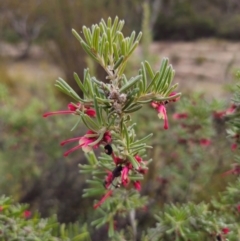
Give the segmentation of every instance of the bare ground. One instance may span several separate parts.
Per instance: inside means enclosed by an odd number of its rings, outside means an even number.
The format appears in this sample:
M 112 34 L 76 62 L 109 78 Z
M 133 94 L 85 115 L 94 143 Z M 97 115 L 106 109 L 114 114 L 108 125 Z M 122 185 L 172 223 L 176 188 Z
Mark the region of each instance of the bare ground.
M 240 43 L 215 40 L 200 40 L 202 41 L 190 42 L 161 42 L 152 44 L 151 48 L 151 52 L 158 55 L 160 57 L 168 57 L 173 66 L 176 71 L 174 82 L 179 83 L 179 89 L 184 88 L 185 91 L 198 91 L 203 92 L 210 96 L 217 98 L 226 94 L 226 92 L 223 87 L 226 85 L 233 83 L 233 79 L 237 69 L 240 69 Z

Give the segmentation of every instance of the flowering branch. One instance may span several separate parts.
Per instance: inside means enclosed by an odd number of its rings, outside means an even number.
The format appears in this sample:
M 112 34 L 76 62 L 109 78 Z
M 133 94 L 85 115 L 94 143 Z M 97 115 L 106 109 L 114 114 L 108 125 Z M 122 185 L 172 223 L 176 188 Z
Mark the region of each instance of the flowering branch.
M 141 187 L 140 181 L 147 172 L 147 166 L 151 160 L 145 161 L 146 148 L 152 148 L 145 143 L 152 135 L 152 133 L 141 139 L 136 138 L 135 129 L 136 123 L 131 123 L 131 114 L 141 109 L 143 105 L 151 106 L 159 112 L 159 117 L 164 120 L 164 129 L 168 129 L 168 121 L 166 107 L 169 102 L 174 102 L 178 100 L 181 94 L 174 92 L 178 84 L 171 85 L 174 75 L 174 71 L 167 58 L 163 60 L 159 69 L 155 72 L 147 61 L 141 63 L 139 74 L 129 79 L 124 75 L 124 71 L 127 65 L 127 61 L 137 47 L 142 35 L 141 31 L 137 36 L 134 30 L 129 37 L 125 37 L 121 31 L 124 25 L 124 21 L 119 21 L 117 16 L 112 23 L 112 18 L 108 18 L 107 23 L 103 20 L 98 24 L 93 25 L 89 28 L 83 26 L 82 31 L 84 36 L 80 36 L 74 29 L 72 32 L 79 41 L 85 52 L 101 65 L 106 72 L 106 81 L 101 80 L 91 76 L 88 69 L 84 69 L 84 76 L 82 82 L 75 72 L 74 77 L 79 87 L 83 94 L 81 98 L 61 77 L 57 80 L 56 85 L 61 91 L 73 98 L 76 102 L 68 104 L 68 110 L 64 111 L 47 112 L 42 116 L 46 117 L 58 114 L 69 114 L 78 115 L 88 130 L 84 136 L 69 139 L 60 143 L 63 145 L 76 141 L 78 144 L 64 153 L 64 157 L 81 148 L 86 153 L 89 163 L 84 165 L 80 164 L 81 172 L 89 173 L 93 176 L 93 180 L 87 180 L 93 186 L 84 190 L 84 196 L 89 196 L 103 194 L 102 199 L 94 205 L 94 209 L 107 204 L 106 208 L 112 210 L 113 215 L 122 211 L 116 203 L 110 208 L 109 204 L 119 192 L 121 192 L 131 184 L 135 190 L 140 191 Z M 126 193 L 125 191 L 126 200 L 136 197 L 136 203 L 130 202 L 126 211 L 144 205 L 145 199 L 140 199 L 138 194 Z M 92 151 L 103 145 L 105 152 L 98 159 Z M 105 219 L 98 222 L 94 222 L 94 225 L 100 226 L 107 222 L 112 223 L 111 219 L 108 214 L 109 219 Z M 113 230 L 111 229 L 109 236 L 113 236 Z

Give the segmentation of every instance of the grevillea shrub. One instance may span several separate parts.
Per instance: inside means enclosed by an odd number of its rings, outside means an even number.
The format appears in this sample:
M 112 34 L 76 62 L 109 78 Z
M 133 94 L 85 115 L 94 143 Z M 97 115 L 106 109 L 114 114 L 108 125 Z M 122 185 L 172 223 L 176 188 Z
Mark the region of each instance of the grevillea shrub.
M 94 221 L 93 225 L 98 227 L 109 223 L 109 236 L 114 236 L 114 216 L 118 214 L 125 215 L 134 208 L 143 207 L 146 202 L 146 198 L 140 197 L 141 181 L 148 170 L 148 165 L 152 159 L 146 160 L 146 149 L 151 148 L 147 143 L 152 134 L 146 136 L 139 139 L 135 132 L 136 123 L 132 122 L 131 117 L 135 112 L 141 109 L 143 105 L 147 105 L 149 109 L 153 108 L 158 116 L 162 121 L 162 129 L 166 131 L 169 127 L 167 112 L 167 106 L 179 100 L 180 93 L 174 92 L 178 84 L 171 85 L 174 75 L 174 71 L 167 59 L 163 59 L 160 69 L 155 72 L 147 61 L 141 63 L 139 73 L 135 76 L 128 78 L 123 74 L 128 60 L 138 45 L 142 35 L 141 31 L 137 36 L 134 30 L 129 37 L 125 37 L 122 32 L 124 21 L 119 21 L 117 17 L 112 21 L 110 17 L 106 23 L 103 19 L 99 24 L 92 25 L 91 29 L 83 26 L 83 38 L 74 30 L 72 32 L 88 55 L 92 57 L 106 71 L 106 79 L 101 80 L 91 76 L 91 70 L 85 68 L 83 82 L 75 72 L 74 77 L 83 95 L 79 96 L 63 79 L 59 78 L 56 85 L 60 90 L 73 98 L 73 102 L 69 103 L 67 110 L 44 113 L 44 117 L 61 114 L 70 114 L 76 116 L 76 124 L 72 129 L 73 137 L 60 143 L 63 147 L 76 143 L 64 152 L 64 157 L 80 149 L 86 153 L 89 163 L 85 165 L 80 164 L 80 172 L 92 174 L 92 180 L 87 180 L 92 186 L 85 190 L 84 196 L 99 196 L 100 200 L 93 204 L 93 208 L 104 210 L 112 215 L 105 215 L 101 218 Z M 87 128 L 84 136 L 74 136 L 74 131 L 80 121 L 84 123 Z M 105 150 L 97 158 L 93 152 L 102 146 Z
M 167 58 L 163 59 L 159 68 L 156 72 L 147 61 L 141 62 L 137 76 L 127 77 L 124 73 L 129 58 L 138 45 L 142 34 L 133 32 L 129 37 L 125 37 L 122 32 L 124 21 L 119 21 L 117 16 L 114 21 L 110 18 L 88 28 L 84 26 L 80 35 L 74 29 L 72 32 L 88 55 L 94 60 L 105 70 L 106 79 L 99 79 L 91 74 L 91 70 L 85 68 L 82 81 L 76 72 L 74 77 L 82 93 L 81 97 L 60 77 L 55 84 L 60 90 L 72 98 L 73 102 L 69 103 L 65 110 L 54 111 L 45 113 L 42 117 L 49 117 L 55 115 L 75 115 L 76 123 L 72 129 L 72 135 L 69 139 L 61 141 L 64 151 L 64 156 L 70 156 L 72 152 L 83 151 L 88 161 L 87 165 L 80 162 L 80 172 L 91 177 L 85 181 L 90 185 L 84 191 L 83 197 L 93 196 L 99 199 L 93 203 L 93 207 L 99 215 L 91 224 L 97 228 L 107 225 L 109 240 L 220 240 L 225 240 L 229 237 L 237 241 L 239 228 L 238 221 L 238 203 L 233 189 L 237 188 L 238 182 L 218 199 L 213 199 L 210 204 L 189 202 L 186 198 L 186 203 L 181 205 L 173 204 L 165 205 L 161 212 L 157 210 L 155 214 L 157 221 L 155 228 L 148 228 L 146 232 L 137 229 L 136 209 L 146 209 L 146 205 L 151 206 L 151 197 L 142 197 L 139 193 L 144 186 L 143 181 L 148 172 L 148 166 L 152 160 L 147 158 L 148 149 L 153 148 L 147 144 L 149 140 L 154 134 L 139 137 L 137 131 L 142 120 L 132 121 L 136 112 L 143 107 L 148 111 L 153 110 L 160 119 L 159 125 L 162 132 L 167 132 L 170 127 L 169 123 L 168 108 L 180 100 L 180 93 L 175 92 L 177 84 L 171 85 L 174 75 L 174 71 Z M 175 112 L 174 119 L 182 121 L 180 131 L 177 135 L 178 143 L 188 146 L 188 155 L 198 155 L 199 149 L 209 147 L 211 143 L 210 139 L 214 134 L 209 126 L 209 118 L 210 112 L 207 106 L 196 101 L 189 113 L 183 112 Z M 220 118 L 228 116 L 238 119 L 238 99 L 231 110 L 223 113 L 214 113 Z M 129 216 L 130 227 L 118 231 L 118 224 L 115 220 Z M 232 149 L 237 149 L 238 133 L 236 128 L 228 131 L 235 141 Z M 234 208 L 230 210 L 223 209 L 224 204 L 232 194 Z M 76 134 L 79 123 L 83 123 L 85 127 L 85 134 L 80 136 Z M 227 173 L 239 174 L 237 165 Z M 200 157 L 190 168 L 201 165 Z M 237 121 L 232 119 L 229 123 L 238 127 Z M 201 121 L 204 125 L 199 125 L 196 121 Z M 192 119 L 184 124 L 186 118 Z M 202 119 L 197 119 L 200 112 Z M 178 185 L 177 182 L 171 185 Z

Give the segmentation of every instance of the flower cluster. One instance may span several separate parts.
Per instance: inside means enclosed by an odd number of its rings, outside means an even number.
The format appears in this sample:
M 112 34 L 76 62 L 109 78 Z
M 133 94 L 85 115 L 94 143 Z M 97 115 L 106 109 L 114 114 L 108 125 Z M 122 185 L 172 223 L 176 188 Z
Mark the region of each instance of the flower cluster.
M 145 161 L 138 155 L 134 156 L 135 160 L 139 163 L 139 168 L 135 169 L 131 163 L 118 157 L 113 153 L 112 152 L 112 156 L 115 166 L 116 166 L 114 170 L 112 171 L 107 171 L 108 174 L 105 178 L 104 185 L 107 190 L 108 188 L 108 190 L 105 195 L 101 198 L 99 202 L 97 202 L 94 206 L 95 209 L 99 207 L 107 198 L 111 196 L 113 191 L 112 187 L 117 188 L 121 186 L 125 187 L 129 186 L 132 182 L 133 187 L 137 190 L 140 191 L 141 189 L 141 185 L 140 181 L 131 181 L 129 177 L 130 173 L 137 173 L 146 174 L 148 170 L 146 166 L 145 165 Z M 114 179 L 120 179 L 115 181 L 116 184 L 112 183 L 116 180 Z

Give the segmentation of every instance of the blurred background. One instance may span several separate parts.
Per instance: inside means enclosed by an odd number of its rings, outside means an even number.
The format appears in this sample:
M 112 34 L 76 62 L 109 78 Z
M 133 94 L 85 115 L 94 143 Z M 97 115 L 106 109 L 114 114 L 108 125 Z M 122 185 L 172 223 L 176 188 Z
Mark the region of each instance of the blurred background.
M 149 154 L 154 160 L 144 181 L 142 193 L 151 196 L 151 210 L 158 210 L 165 203 L 210 200 L 209 193 L 215 194 L 224 189 L 230 177 L 222 179 L 220 174 L 230 167 L 233 157 L 230 147 L 232 141 L 226 139 L 224 122 L 212 114 L 228 107 L 235 74 L 240 65 L 240 57 L 238 53 L 240 49 L 240 0 L 201 0 L 93 0 L 28 0 L 22 1 L 8 0 L 0 2 L 0 160 L 0 194 L 12 195 L 16 201 L 30 203 L 32 210 L 39 210 L 44 218 L 56 212 L 60 222 L 73 222 L 77 220 L 89 223 L 94 216 L 92 205 L 93 199 L 82 198 L 82 189 L 87 185 L 85 181 L 87 177 L 79 174 L 78 164 L 86 161 L 80 150 L 67 158 L 62 157 L 64 150 L 59 146 L 60 142 L 72 136 L 70 130 L 75 122 L 74 116 L 54 116 L 47 119 L 42 118 L 43 112 L 64 109 L 71 100 L 60 94 L 54 89 L 54 82 L 59 76 L 66 80 L 72 87 L 76 87 L 73 77 L 73 72 L 77 72 L 82 77 L 83 69 L 88 66 L 99 79 L 105 80 L 104 71 L 85 55 L 78 42 L 71 33 L 72 28 L 81 33 L 82 25 L 90 26 L 104 18 L 117 16 L 125 20 L 124 35 L 128 35 L 132 31 L 143 31 L 143 39 L 135 54 L 130 60 L 127 72 L 127 76 L 137 73 L 141 61 L 146 58 L 157 70 L 163 57 L 168 57 L 176 70 L 175 81 L 179 83 L 178 91 L 182 92 L 184 97 L 180 102 L 168 107 L 170 126 L 169 131 L 163 131 L 163 123 L 158 119 L 154 110 L 150 112 L 145 109 L 137 115 L 139 137 L 151 132 L 156 133 L 151 141 L 154 148 Z M 186 113 L 192 117 L 192 121 L 199 124 L 198 131 L 182 132 L 183 122 L 193 125 L 190 120 L 177 120 L 171 117 L 173 112 Z M 200 140 L 206 138 L 211 140 L 211 145 L 191 145 L 183 140 L 187 134 L 189 139 Z M 139 226 L 151 225 L 152 220 L 148 212 L 139 214 Z M 79 136 L 85 132 L 84 127 L 77 130 Z M 196 106 L 201 106 L 202 111 L 193 112 Z M 144 125 L 147 120 L 150 125 Z

